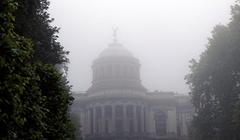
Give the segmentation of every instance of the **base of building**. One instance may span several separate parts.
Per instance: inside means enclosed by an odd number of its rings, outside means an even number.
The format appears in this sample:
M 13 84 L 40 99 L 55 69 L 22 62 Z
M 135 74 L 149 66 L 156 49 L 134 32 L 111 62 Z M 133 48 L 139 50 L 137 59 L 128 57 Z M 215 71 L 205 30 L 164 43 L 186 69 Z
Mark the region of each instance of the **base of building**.
M 177 138 L 161 137 L 156 138 L 155 136 L 155 138 L 147 136 L 140 136 L 142 137 L 136 136 L 92 136 L 94 137 L 88 136 L 90 137 L 87 137 L 83 140 L 178 140 Z

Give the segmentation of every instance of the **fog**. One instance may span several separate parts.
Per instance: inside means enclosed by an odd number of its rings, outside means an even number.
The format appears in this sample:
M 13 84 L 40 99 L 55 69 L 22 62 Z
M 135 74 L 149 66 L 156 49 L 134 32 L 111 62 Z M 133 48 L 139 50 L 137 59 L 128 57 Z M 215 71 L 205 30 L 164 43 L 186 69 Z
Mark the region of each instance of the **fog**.
M 66 50 L 70 51 L 69 59 L 70 59 L 68 78 L 73 87 L 72 91 L 86 91 L 91 84 L 92 76 L 91 65 L 93 60 L 97 58 L 100 52 L 109 46 L 107 45 L 112 42 L 113 27 L 118 27 L 118 40 L 140 60 L 141 66 L 141 77 L 143 85 L 149 90 L 172 91 L 185 94 L 189 91 L 188 86 L 185 84 L 184 77 L 189 71 L 189 60 L 193 58 L 198 58 L 207 43 L 207 38 L 211 36 L 211 31 L 216 24 L 225 24 L 229 21 L 230 13 L 230 7 L 234 2 L 234 0 L 143 0 L 55 0 L 51 0 L 50 13 L 55 19 L 53 24 L 61 28 L 59 35 L 59 40 Z

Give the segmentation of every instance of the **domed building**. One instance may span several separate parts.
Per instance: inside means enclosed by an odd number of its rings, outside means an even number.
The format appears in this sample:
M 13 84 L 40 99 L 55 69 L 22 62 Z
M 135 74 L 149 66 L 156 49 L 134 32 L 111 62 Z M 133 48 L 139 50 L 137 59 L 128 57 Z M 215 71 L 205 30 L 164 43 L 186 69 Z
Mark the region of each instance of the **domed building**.
M 116 37 L 113 42 L 106 49 L 102 51 L 98 57 L 93 63 L 92 67 L 93 77 L 91 86 L 86 93 L 78 93 L 74 94 L 75 101 L 72 107 L 72 112 L 79 115 L 79 118 L 81 126 L 81 130 L 84 140 L 169 140 L 186 139 L 188 126 L 191 119 L 193 110 L 188 96 L 180 95 L 170 92 L 161 92 L 157 91 L 153 92 L 148 92 L 146 88 L 142 85 L 140 75 L 140 63 L 138 59 L 121 44 L 117 42 Z

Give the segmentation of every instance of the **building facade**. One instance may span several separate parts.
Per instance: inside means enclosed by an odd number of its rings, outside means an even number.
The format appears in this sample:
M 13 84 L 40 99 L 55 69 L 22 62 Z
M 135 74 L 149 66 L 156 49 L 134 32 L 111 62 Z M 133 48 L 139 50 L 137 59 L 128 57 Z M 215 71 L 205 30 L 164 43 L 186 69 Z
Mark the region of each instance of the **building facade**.
M 72 108 L 72 112 L 77 113 L 79 116 L 83 136 L 85 140 L 174 140 L 187 139 L 188 128 L 192 115 L 193 110 L 188 96 L 180 95 L 170 92 L 161 92 L 157 91 L 153 92 L 148 92 L 141 83 L 140 74 L 140 64 L 138 59 L 133 56 L 133 54 L 126 49 L 114 39 L 114 40 L 99 56 L 93 63 L 92 67 L 93 75 L 92 85 L 85 94 L 74 94 L 75 100 Z

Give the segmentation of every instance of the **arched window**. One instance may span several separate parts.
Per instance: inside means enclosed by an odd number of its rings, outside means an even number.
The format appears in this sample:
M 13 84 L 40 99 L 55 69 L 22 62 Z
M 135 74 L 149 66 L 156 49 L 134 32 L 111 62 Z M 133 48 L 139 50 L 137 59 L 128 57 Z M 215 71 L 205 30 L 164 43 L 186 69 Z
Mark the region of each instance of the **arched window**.
M 155 114 L 155 122 L 156 134 L 160 136 L 166 135 L 166 126 L 167 128 L 166 123 L 166 121 L 167 117 L 165 113 L 159 110 L 159 112 L 158 110 Z

